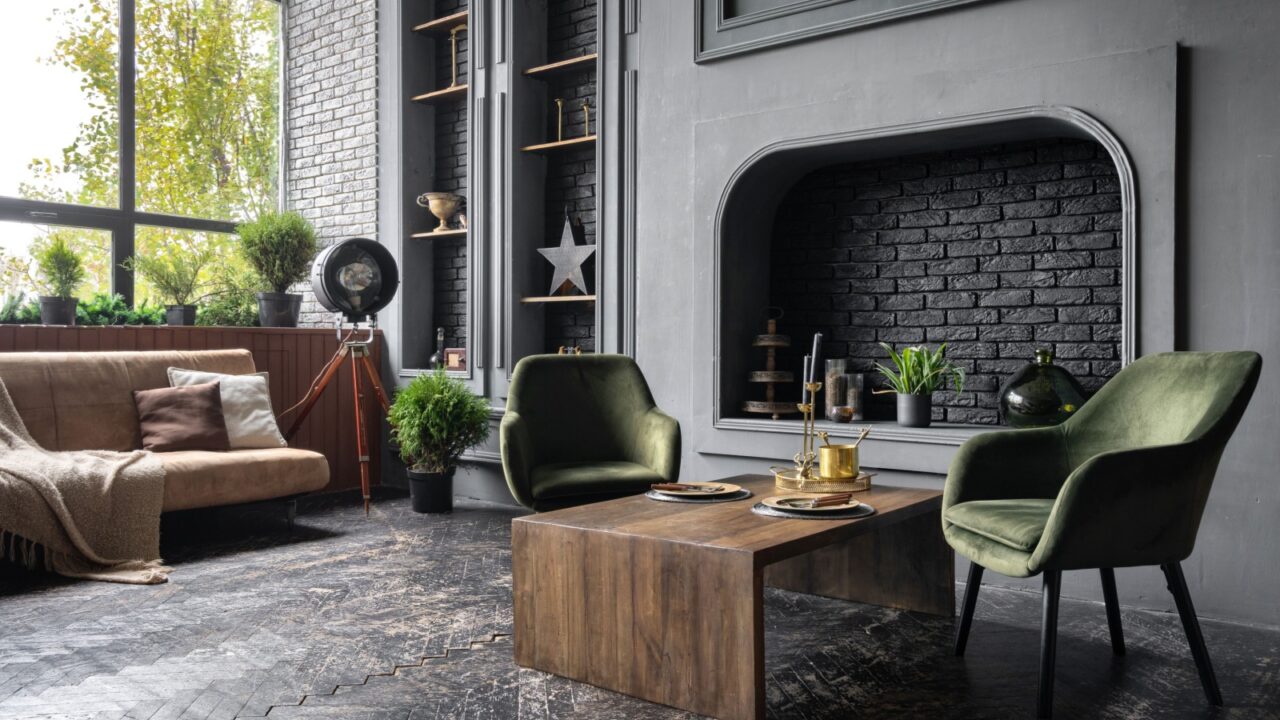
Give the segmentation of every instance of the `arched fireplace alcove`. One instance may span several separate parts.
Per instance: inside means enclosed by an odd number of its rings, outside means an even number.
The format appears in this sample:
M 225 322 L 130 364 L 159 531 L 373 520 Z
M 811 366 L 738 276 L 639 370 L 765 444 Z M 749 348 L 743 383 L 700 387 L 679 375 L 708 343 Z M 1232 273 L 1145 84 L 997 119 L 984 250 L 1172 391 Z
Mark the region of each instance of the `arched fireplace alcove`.
M 867 373 L 868 387 L 879 382 L 872 363 L 885 357 L 879 344 L 949 343 L 949 354 L 970 375 L 964 394 L 942 393 L 935 400 L 935 422 L 995 425 L 996 392 L 1002 379 L 1031 358 L 1035 348 L 1048 347 L 1091 390 L 1117 372 L 1131 351 L 1132 266 L 1130 245 L 1134 218 L 1132 174 L 1119 142 L 1099 124 L 1066 109 L 1019 111 L 1018 116 L 896 132 L 794 141 L 764 150 L 740 169 L 724 196 L 718 221 L 719 240 L 720 417 L 741 417 L 740 403 L 759 394 L 745 379 L 761 362 L 750 346 L 771 306 L 785 311 L 778 331 L 793 336 L 794 348 L 779 353 L 779 368 L 797 371 L 813 332 L 824 332 L 823 357 L 849 357 L 851 371 Z M 893 420 L 891 396 L 869 404 L 869 418 Z M 798 386 L 778 388 L 780 400 L 799 394 Z

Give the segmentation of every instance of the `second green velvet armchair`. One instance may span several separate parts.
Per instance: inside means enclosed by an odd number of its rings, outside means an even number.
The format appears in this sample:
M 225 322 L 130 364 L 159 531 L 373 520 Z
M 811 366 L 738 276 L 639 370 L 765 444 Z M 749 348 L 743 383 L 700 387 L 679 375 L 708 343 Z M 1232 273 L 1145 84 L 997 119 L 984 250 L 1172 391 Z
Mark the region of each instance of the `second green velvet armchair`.
M 513 373 L 500 433 L 503 470 L 512 495 L 522 505 L 541 511 L 644 492 L 651 484 L 678 480 L 682 439 L 678 422 L 657 408 L 643 375 L 634 361 L 623 355 L 594 354 L 590 355 L 535 355 L 520 360 Z
M 1259 378 L 1262 359 L 1254 352 L 1182 352 L 1151 355 L 1137 360 L 1114 377 L 1067 422 L 1051 428 L 987 433 L 967 441 L 954 459 L 945 485 L 942 516 L 945 537 L 954 550 L 972 561 L 956 639 L 956 655 L 963 655 L 984 568 L 1015 577 L 1044 576 L 1039 717 L 1051 715 L 1058 598 L 1062 571 L 1099 568 L 1114 653 L 1125 653 L 1113 568 L 1153 565 L 1163 569 L 1183 623 L 1207 698 L 1214 706 L 1223 703 L 1179 563 L 1191 554 L 1219 460 L 1250 399 Z

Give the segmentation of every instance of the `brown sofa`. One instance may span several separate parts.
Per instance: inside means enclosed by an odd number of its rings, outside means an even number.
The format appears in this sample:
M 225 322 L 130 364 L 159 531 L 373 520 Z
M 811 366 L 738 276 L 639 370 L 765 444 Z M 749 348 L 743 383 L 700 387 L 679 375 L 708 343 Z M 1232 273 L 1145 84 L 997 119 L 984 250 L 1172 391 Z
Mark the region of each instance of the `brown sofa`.
M 74 450 L 91 449 L 125 451 L 142 447 L 132 391 L 169 386 L 167 368 L 174 367 L 229 374 L 247 374 L 256 372 L 252 356 L 248 350 L 205 351 L 0 353 L 0 376 L 33 438 L 48 450 Z M 158 453 L 166 472 L 163 511 L 171 511 L 244 503 L 285 497 L 324 488 L 330 479 L 327 458 L 314 452 L 290 448 L 234 450 L 227 452 L 189 451 Z

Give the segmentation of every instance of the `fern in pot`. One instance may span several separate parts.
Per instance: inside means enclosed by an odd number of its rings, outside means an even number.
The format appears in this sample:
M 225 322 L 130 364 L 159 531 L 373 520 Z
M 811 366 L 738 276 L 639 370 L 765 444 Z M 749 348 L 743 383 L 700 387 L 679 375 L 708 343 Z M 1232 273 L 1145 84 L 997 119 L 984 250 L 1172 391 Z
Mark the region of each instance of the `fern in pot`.
M 39 296 L 40 316 L 41 323 L 45 325 L 75 325 L 77 300 L 74 294 L 83 281 L 86 273 L 80 255 L 60 236 L 55 236 L 50 242 L 36 251 L 35 259 L 42 282 L 49 294 Z
M 212 260 L 212 254 L 207 250 L 193 251 L 177 248 L 163 254 L 145 255 L 136 255 L 121 263 L 125 268 L 135 272 L 153 286 L 157 292 L 166 302 L 166 324 L 172 326 L 190 326 L 195 324 L 197 308 L 196 303 L 204 286 L 200 274 Z
M 237 226 L 241 253 L 270 290 L 257 293 L 260 325 L 264 327 L 296 327 L 303 295 L 288 292 L 289 288 L 307 278 L 312 260 L 318 249 L 314 228 L 297 212 L 280 213 L 264 213 L 257 220 Z
M 442 368 L 432 373 L 420 375 L 398 392 L 388 414 L 388 420 L 402 460 L 407 464 L 413 511 L 423 513 L 443 513 L 452 510 L 452 482 L 463 453 L 487 439 L 489 432 L 489 407 L 486 400 L 473 394 L 461 381 L 447 376 Z
M 928 427 L 931 423 L 933 392 L 944 388 L 948 380 L 952 381 L 956 392 L 962 392 L 965 376 L 964 371 L 945 358 L 946 344 L 942 344 L 935 351 L 923 346 L 906 347 L 900 353 L 886 343 L 879 343 L 888 354 L 895 367 L 891 368 L 881 363 L 876 363 L 877 368 L 889 383 L 891 390 L 877 391 L 897 393 L 897 422 L 904 427 Z

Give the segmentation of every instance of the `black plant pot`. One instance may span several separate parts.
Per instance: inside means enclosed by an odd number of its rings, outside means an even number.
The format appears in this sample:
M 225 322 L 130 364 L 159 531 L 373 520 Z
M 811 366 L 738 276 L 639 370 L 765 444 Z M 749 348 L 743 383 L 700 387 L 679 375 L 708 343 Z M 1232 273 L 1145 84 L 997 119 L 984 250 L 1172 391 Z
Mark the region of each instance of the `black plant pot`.
M 899 425 L 906 427 L 927 427 L 931 425 L 932 405 L 932 394 L 897 394 L 897 421 Z
M 39 296 L 41 324 L 46 325 L 64 325 L 71 326 L 75 325 L 78 298 L 65 298 L 53 296 Z
M 197 306 L 193 305 L 168 305 L 166 308 L 166 324 L 172 326 L 195 326 Z
M 256 296 L 259 308 L 259 322 L 262 327 L 296 327 L 301 305 L 302 295 L 289 293 L 267 292 L 258 292 Z
M 420 513 L 451 513 L 453 502 L 453 484 L 454 470 L 452 469 L 445 473 L 435 473 L 419 472 L 408 468 L 407 473 L 410 485 L 411 507 L 413 511 Z

